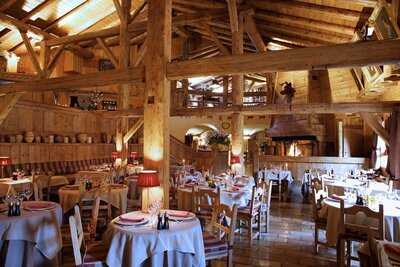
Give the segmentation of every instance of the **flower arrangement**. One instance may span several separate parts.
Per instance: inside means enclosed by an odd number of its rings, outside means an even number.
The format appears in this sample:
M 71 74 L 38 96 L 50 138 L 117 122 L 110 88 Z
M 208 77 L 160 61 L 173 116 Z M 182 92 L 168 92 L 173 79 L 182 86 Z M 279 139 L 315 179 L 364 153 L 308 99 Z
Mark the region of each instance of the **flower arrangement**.
M 229 150 L 230 140 L 228 134 L 227 134 L 223 132 L 212 132 L 208 135 L 207 140 L 207 144 L 212 147 L 213 150 L 216 151 L 227 151 Z

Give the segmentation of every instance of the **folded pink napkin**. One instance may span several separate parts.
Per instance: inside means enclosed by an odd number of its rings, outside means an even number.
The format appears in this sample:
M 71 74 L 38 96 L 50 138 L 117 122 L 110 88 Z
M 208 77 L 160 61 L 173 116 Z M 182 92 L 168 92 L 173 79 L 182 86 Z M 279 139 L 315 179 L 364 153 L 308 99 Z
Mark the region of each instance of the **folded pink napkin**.
M 29 203 L 24 203 L 24 207 L 26 208 L 33 209 L 46 209 L 51 207 L 55 205 L 54 204 L 49 202 L 40 202 L 34 203 L 36 202 L 31 202 Z
M 119 219 L 124 222 L 131 222 L 136 223 L 140 222 L 144 220 L 144 217 L 140 215 L 132 214 L 124 214 L 120 216 Z
M 340 196 L 335 194 L 333 194 L 329 197 L 332 199 L 337 200 L 339 201 L 344 199 L 344 196 Z
M 234 186 L 239 187 L 243 187 L 246 185 L 241 183 L 237 183 L 235 184 L 234 185 Z
M 190 212 L 186 211 L 171 210 L 166 213 L 169 215 L 175 217 L 188 217 L 190 214 Z

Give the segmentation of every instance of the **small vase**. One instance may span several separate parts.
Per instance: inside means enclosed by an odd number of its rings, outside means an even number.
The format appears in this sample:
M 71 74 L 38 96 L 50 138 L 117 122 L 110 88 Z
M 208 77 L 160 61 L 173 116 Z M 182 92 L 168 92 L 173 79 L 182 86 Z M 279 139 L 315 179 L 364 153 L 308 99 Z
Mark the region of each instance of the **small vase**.
M 22 134 L 18 134 L 17 136 L 16 134 L 16 142 L 18 143 L 22 143 L 22 142 L 24 138 Z
M 28 131 L 27 133 L 26 131 L 24 138 L 26 143 L 32 143 L 34 140 L 34 133 L 32 131 Z
M 77 141 L 75 136 L 72 136 L 70 139 L 71 144 L 72 143 L 76 143 L 76 141 Z
M 50 144 L 54 143 L 54 135 L 49 135 L 48 138 L 48 143 Z
M 87 139 L 87 134 L 81 133 L 82 134 L 78 134 L 77 138 L 80 144 L 81 143 L 86 143 Z
M 66 136 L 64 138 L 64 143 L 67 143 L 65 144 L 69 143 L 69 138 L 70 137 Z
M 14 135 L 9 135 L 8 137 L 8 141 L 11 143 L 15 143 L 16 141 L 16 136 Z
M 35 136 L 35 143 L 41 143 L 42 139 L 41 141 L 41 136 L 37 135 L 39 136 Z
M 92 143 L 92 137 L 88 136 L 90 137 L 87 137 L 87 143 L 90 144 Z

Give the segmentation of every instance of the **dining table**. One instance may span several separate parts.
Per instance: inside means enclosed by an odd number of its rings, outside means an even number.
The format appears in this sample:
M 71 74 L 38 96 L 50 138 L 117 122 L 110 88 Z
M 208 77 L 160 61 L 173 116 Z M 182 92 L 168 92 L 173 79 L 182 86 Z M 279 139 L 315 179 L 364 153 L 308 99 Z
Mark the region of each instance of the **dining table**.
M 24 190 L 24 189 L 32 184 L 32 178 L 30 177 L 23 177 L 16 180 L 15 180 L 11 178 L 1 178 L 0 181 L 0 196 L 4 196 L 10 193 L 15 193 L 15 191 L 20 190 Z
M 60 229 L 62 222 L 62 210 L 60 205 L 54 202 L 36 201 L 25 201 L 22 205 L 21 215 L 9 217 L 7 213 L 8 207 L 4 204 L 0 205 L 0 266 L 12 267 L 27 266 L 37 267 L 46 266 L 58 266 L 58 254 L 62 247 L 62 239 Z
M 290 185 L 294 180 L 294 179 L 290 170 L 280 169 L 264 169 L 260 171 L 259 171 L 258 175 L 259 179 L 260 177 L 266 179 L 270 181 L 279 181 L 286 180 Z
M 251 197 L 252 187 L 255 185 L 253 177 L 236 177 L 234 182 L 230 185 L 220 186 L 220 202 L 228 206 L 232 206 L 235 204 L 239 207 L 243 207 L 247 206 Z M 177 199 L 178 209 L 188 211 L 192 210 L 192 197 L 193 187 L 196 186 L 200 189 L 207 189 L 216 191 L 216 188 L 212 188 L 206 183 L 202 183 L 196 184 L 190 183 L 178 187 L 177 192 Z M 220 177 L 215 179 L 223 180 L 230 179 L 230 177 Z
M 373 180 L 367 180 L 351 178 L 339 177 L 322 176 L 323 184 L 327 186 L 329 195 L 335 194 L 338 195 L 344 195 L 346 189 L 355 190 L 361 187 L 368 186 L 372 193 L 386 192 L 389 190 L 389 186 L 386 183 Z
M 169 229 L 157 230 L 157 216 L 153 214 L 137 211 L 122 215 L 112 220 L 103 236 L 104 243 L 109 248 L 106 260 L 108 266 L 118 267 L 122 266 L 126 267 L 157 266 L 192 267 L 205 267 L 205 253 L 201 226 L 199 221 L 194 214 L 187 212 L 168 210 L 164 210 L 168 215 L 170 219 L 169 224 Z
M 59 188 L 59 194 L 60 204 L 64 213 L 65 213 L 72 209 L 75 205 L 79 203 L 82 198 L 94 198 L 98 195 L 101 200 L 108 202 L 113 206 L 118 209 L 123 213 L 125 213 L 127 208 L 127 200 L 128 188 L 126 185 L 116 184 L 109 184 L 104 186 L 90 189 L 91 190 L 86 190 L 80 185 L 69 185 Z
M 378 194 L 373 196 L 374 202 L 370 201 L 367 205 L 374 211 L 378 211 L 379 204 L 382 204 L 384 209 L 384 219 L 385 239 L 389 241 L 398 242 L 400 241 L 400 200 L 392 199 L 383 194 Z M 324 199 L 322 207 L 318 215 L 327 219 L 326 236 L 327 244 L 330 246 L 336 246 L 337 237 L 339 232 L 340 222 L 340 202 L 337 197 L 333 198 L 329 197 Z M 365 224 L 367 225 L 372 224 L 374 225 L 378 222 L 370 220 L 363 214 L 358 214 L 354 216 L 350 216 L 345 219 L 355 224 Z M 355 200 L 345 196 L 341 196 L 344 200 L 345 208 L 355 204 Z

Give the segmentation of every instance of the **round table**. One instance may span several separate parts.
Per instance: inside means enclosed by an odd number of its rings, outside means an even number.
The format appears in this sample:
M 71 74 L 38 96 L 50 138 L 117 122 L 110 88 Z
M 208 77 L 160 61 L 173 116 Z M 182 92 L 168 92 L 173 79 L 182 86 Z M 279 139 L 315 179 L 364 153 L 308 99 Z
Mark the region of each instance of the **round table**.
M 324 183 L 328 188 L 329 195 L 335 194 L 338 195 L 344 195 L 344 189 L 346 188 L 353 189 L 357 189 L 361 186 L 366 183 L 365 181 L 361 181 L 356 179 L 344 179 L 346 180 L 333 179 L 323 178 Z M 376 193 L 379 192 L 387 192 L 389 188 L 387 184 L 380 182 L 370 180 L 369 183 L 369 187 L 371 191 Z
M 0 196 L 5 196 L 8 192 L 15 193 L 15 191 L 23 191 L 26 187 L 31 185 L 32 184 L 32 180 L 31 177 L 26 177 L 16 180 L 11 179 L 13 178 L 1 178 L 0 181 Z
M 105 244 L 109 248 L 106 262 L 108 266 L 128 266 L 132 267 L 145 266 L 173 266 L 178 267 L 197 266 L 201 267 L 205 266 L 205 259 L 203 239 L 199 220 L 196 218 L 192 220 L 181 222 L 176 222 L 170 221 L 170 230 L 157 230 L 151 222 L 141 226 L 121 226 L 115 223 L 116 218 L 109 224 L 108 228 L 103 237 Z M 149 219 L 149 214 L 138 211 L 132 213 L 136 215 L 141 215 Z
M 400 240 L 400 201 L 396 200 L 390 200 L 386 198 L 382 198 L 381 202 L 384 207 L 385 234 L 385 238 L 390 241 L 399 242 Z M 320 212 L 320 216 L 327 216 L 327 222 L 326 237 L 328 245 L 335 246 L 336 244 L 340 221 L 340 202 L 329 198 L 324 200 L 324 204 L 322 209 Z M 357 216 L 351 219 L 358 224 L 368 224 L 373 222 L 366 220 L 365 216 Z M 345 207 L 348 207 L 354 205 L 347 202 L 345 202 Z
M 247 187 L 237 191 L 229 191 L 225 189 L 221 189 L 221 195 L 220 202 L 228 206 L 232 206 L 236 203 L 238 207 L 246 207 L 251 197 L 251 188 L 250 191 Z M 192 211 L 192 187 L 185 187 L 178 187 L 177 193 L 178 209 L 183 210 Z M 209 189 L 209 187 L 203 187 L 205 188 Z
M 46 210 L 30 210 L 22 209 L 22 215 L 15 217 L 7 217 L 7 207 L 4 205 L 0 205 L 0 210 L 4 210 L 0 214 L 0 266 L 10 266 L 14 267 L 23 266 L 58 266 L 57 255 L 61 249 L 62 245 L 62 239 L 60 231 L 60 227 L 62 223 L 62 211 L 60 205 L 52 202 L 36 201 L 27 201 L 22 204 L 26 207 L 28 205 L 46 204 L 51 205 L 51 208 Z
M 125 213 L 127 206 L 127 200 L 128 188 L 126 185 L 108 185 L 108 186 L 100 189 L 100 195 L 97 189 L 93 189 L 89 191 L 85 191 L 81 192 L 78 186 L 69 186 L 61 187 L 59 190 L 60 203 L 62 207 L 64 213 L 65 213 L 72 209 L 75 205 L 79 203 L 81 198 L 94 198 L 98 194 L 103 201 L 110 202 L 112 206 L 113 206 L 121 211 L 121 213 Z M 110 199 L 108 199 L 108 190 L 109 186 L 111 187 Z

